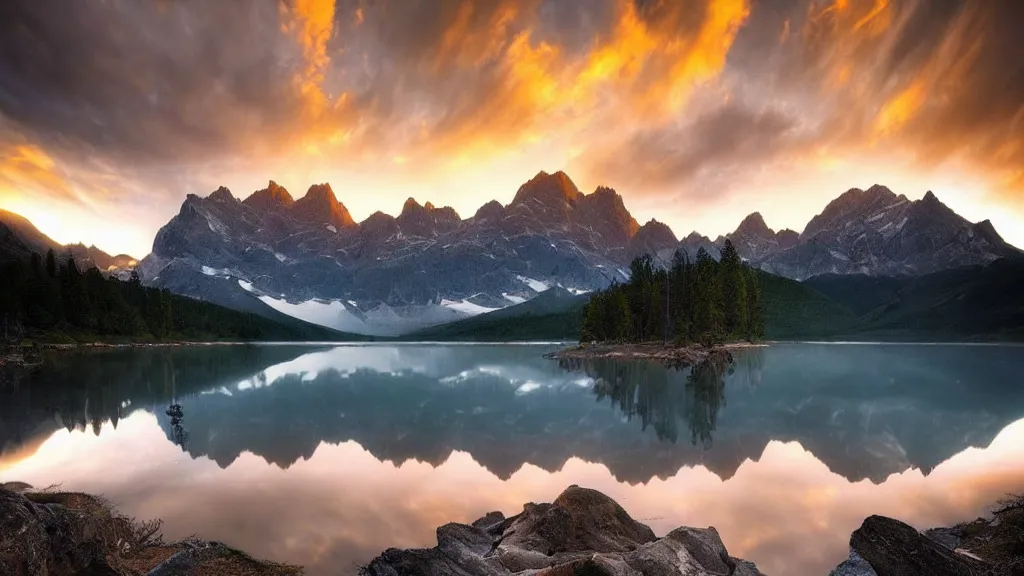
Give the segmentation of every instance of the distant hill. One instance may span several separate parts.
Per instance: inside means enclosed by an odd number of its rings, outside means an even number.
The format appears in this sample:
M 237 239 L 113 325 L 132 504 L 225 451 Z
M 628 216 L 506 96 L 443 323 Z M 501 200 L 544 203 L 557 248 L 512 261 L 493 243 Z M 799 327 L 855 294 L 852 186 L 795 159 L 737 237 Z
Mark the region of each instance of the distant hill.
M 883 276 L 825 274 L 806 279 L 803 284 L 821 293 L 851 310 L 856 316 L 861 316 L 892 301 L 900 291 L 912 281 L 912 277 L 908 276 L 889 277 Z
M 94 266 L 103 272 L 111 272 L 117 270 L 129 270 L 135 267 L 138 261 L 130 255 L 122 254 L 113 256 L 94 246 L 87 246 L 81 243 L 62 245 L 41 232 L 27 219 L 15 213 L 0 209 L 0 262 L 19 260 L 27 261 L 34 252 L 44 256 L 51 249 L 60 258 L 65 258 L 69 255 L 73 256 L 83 269 Z
M 943 340 L 1024 340 L 1024 258 L 1007 258 L 998 260 L 988 265 L 957 268 L 917 277 L 890 279 L 871 278 L 865 276 L 811 278 L 807 283 L 821 290 L 850 309 L 864 311 L 851 334 L 865 338 Z
M 793 280 L 765 272 L 757 271 L 758 278 L 762 292 L 762 303 L 764 308 L 765 338 L 771 340 L 783 340 L 821 338 L 853 329 L 858 321 L 856 315 L 848 308 L 809 286 Z
M 41 232 L 27 219 L 17 214 L 0 209 L 0 261 L 21 260 L 27 260 L 33 252 L 44 254 L 50 249 L 59 250 L 62 246 Z
M 762 293 L 767 340 L 817 339 L 959 341 L 1024 340 L 1024 258 L 1007 258 L 982 266 L 961 267 L 917 277 L 874 277 L 862 275 L 824 275 L 801 282 L 757 270 Z M 567 296 L 553 293 L 542 301 L 543 294 L 528 302 L 472 318 L 423 330 L 410 335 L 405 339 L 488 341 L 541 339 L 577 340 L 587 296 Z

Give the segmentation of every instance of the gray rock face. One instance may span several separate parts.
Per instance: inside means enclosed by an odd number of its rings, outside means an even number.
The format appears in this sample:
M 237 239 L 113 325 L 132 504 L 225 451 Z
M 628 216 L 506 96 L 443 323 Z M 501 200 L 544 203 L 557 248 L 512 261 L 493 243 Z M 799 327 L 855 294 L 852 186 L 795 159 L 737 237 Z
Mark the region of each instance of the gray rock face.
M 716 259 L 727 238 L 746 261 L 767 271 L 800 280 L 823 273 L 884 275 L 929 273 L 946 268 L 984 263 L 1020 252 L 1003 241 L 988 221 L 972 225 L 929 194 L 915 203 L 880 186 L 845 192 L 808 223 L 802 235 L 790 230 L 772 231 L 758 212 L 747 216 L 734 232 L 714 240 L 695 232 L 679 241 L 668 226 L 653 220 L 640 227 L 615 191 L 601 186 L 589 195 L 581 192 L 567 175 L 541 173 L 520 187 L 510 205 L 490 201 L 464 220 L 452 209 L 408 199 L 398 218 L 379 212 L 357 224 L 328 184 L 315 184 L 298 200 L 274 182 L 240 202 L 222 187 L 206 198 L 188 195 L 180 211 L 156 236 L 152 253 L 141 264 L 145 283 L 257 313 L 268 304 L 295 316 L 346 331 L 393 335 L 520 302 L 558 284 L 574 291 L 601 289 L 614 280 L 624 280 L 630 258 L 652 252 L 660 264 L 668 264 L 677 248 L 693 259 L 702 246 Z
M 852 189 L 830 203 L 823 212 L 810 221 L 794 246 L 750 259 L 763 270 L 800 280 L 820 274 L 917 275 L 960 266 L 986 264 L 1001 257 L 1011 256 L 1020 252 L 1002 240 L 987 220 L 973 225 L 944 205 L 929 191 L 922 200 L 911 201 L 902 195 L 897 196 L 886 187 L 877 185 L 866 190 Z
M 631 258 L 645 254 L 652 254 L 659 255 L 665 251 L 673 252 L 680 243 L 668 225 L 653 219 L 639 227 L 630 241 L 627 250 Z
M 745 260 L 752 262 L 760 261 L 767 257 L 795 244 L 793 231 L 787 229 L 776 233 L 768 227 L 760 213 L 754 212 L 746 217 L 735 231 L 725 237 L 732 242 L 740 256 Z M 724 244 L 724 240 L 718 243 L 719 248 Z
M 300 317 L 348 331 L 391 335 L 528 300 L 547 288 L 559 285 L 571 290 L 591 290 L 607 286 L 628 261 L 627 246 L 639 228 L 614 190 L 601 188 L 589 195 L 582 194 L 564 173 L 541 174 L 522 186 L 511 204 L 488 203 L 472 218 L 462 220 L 453 209 L 408 200 L 398 218 L 378 212 L 357 225 L 327 185 L 316 185 L 294 203 L 284 189 L 273 183 L 240 203 L 223 188 L 206 198 L 189 195 L 178 214 L 157 233 L 152 254 L 141 263 L 145 283 L 238 308 L 257 297 L 280 308 L 305 302 Z
M 760 576 L 754 564 L 730 557 L 715 529 L 679 528 L 659 540 L 647 526 L 632 519 L 617 503 L 597 491 L 570 486 L 552 504 L 527 504 L 521 514 L 508 519 L 494 511 L 471 525 L 449 524 L 437 530 L 438 545 L 433 549 L 415 550 L 389 549 L 363 569 L 363 576 L 505 575 L 518 573 L 551 576 L 585 574 L 613 576 L 658 576 L 662 575 L 711 576 Z

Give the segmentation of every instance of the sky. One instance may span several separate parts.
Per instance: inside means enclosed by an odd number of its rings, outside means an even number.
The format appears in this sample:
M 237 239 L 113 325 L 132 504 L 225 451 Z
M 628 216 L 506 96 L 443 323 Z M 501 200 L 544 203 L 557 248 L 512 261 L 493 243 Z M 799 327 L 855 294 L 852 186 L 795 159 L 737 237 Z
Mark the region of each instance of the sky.
M 585 193 L 602 184 L 617 189 L 638 221 L 666 221 L 680 238 L 694 229 L 713 237 L 733 230 L 747 213 L 760 210 L 770 227 L 800 229 L 832 199 L 850 188 L 882 184 L 915 200 L 929 190 L 971 222 L 989 218 L 1006 240 L 1024 247 L 1024 52 L 1018 39 L 1024 26 L 1024 1 L 1007 0 L 255 0 L 240 3 L 187 0 L 10 0 L 0 3 L 0 208 L 23 214 L 57 241 L 92 243 L 111 253 L 148 254 L 156 231 L 177 213 L 187 193 L 205 196 L 223 184 L 241 199 L 274 180 L 299 198 L 311 184 L 327 182 L 358 221 L 378 210 L 396 215 L 407 197 L 453 207 L 465 218 L 490 199 L 509 203 L 519 186 L 538 172 L 564 170 Z

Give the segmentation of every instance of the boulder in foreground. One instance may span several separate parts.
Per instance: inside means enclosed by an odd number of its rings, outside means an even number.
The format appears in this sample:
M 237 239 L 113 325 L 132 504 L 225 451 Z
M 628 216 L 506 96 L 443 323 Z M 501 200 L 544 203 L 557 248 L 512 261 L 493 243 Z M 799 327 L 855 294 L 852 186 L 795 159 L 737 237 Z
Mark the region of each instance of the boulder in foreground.
M 658 539 L 649 527 L 632 519 L 614 500 L 594 490 L 570 486 L 551 504 L 526 504 L 522 513 L 507 519 L 499 512 L 492 512 L 470 525 L 448 524 L 437 529 L 437 546 L 430 549 L 408 550 L 388 549 L 362 569 L 362 576 L 499 576 L 522 573 L 538 576 L 636 576 L 659 575 L 710 576 L 763 576 L 753 564 L 729 556 L 716 529 L 679 528 Z
M 831 572 L 831 576 L 1024 576 L 1024 498 L 1016 498 L 995 511 L 992 517 L 950 527 L 934 529 L 921 533 L 903 522 L 880 516 L 870 516 L 850 538 L 851 557 Z

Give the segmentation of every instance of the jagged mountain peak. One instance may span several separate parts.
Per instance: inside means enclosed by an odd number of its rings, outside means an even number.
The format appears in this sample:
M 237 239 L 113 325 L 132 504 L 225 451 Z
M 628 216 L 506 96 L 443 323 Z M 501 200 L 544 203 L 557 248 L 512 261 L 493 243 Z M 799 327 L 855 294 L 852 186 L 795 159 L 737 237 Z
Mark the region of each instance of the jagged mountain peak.
M 809 239 L 825 231 L 843 226 L 849 221 L 862 220 L 887 207 L 900 202 L 899 198 L 887 187 L 878 183 L 865 190 L 852 188 L 827 204 L 824 210 L 809 221 L 801 236 L 802 239 Z
M 655 254 L 664 249 L 674 248 L 679 241 L 669 226 L 653 218 L 637 229 L 630 242 L 628 251 L 632 257 L 647 253 Z
M 774 237 L 775 232 L 768 227 L 763 217 L 760 213 L 755 211 L 744 218 L 734 233 L 734 235 L 753 235 L 758 237 L 767 238 Z
M 358 225 L 361 227 L 366 228 L 375 228 L 383 226 L 389 226 L 398 220 L 394 217 L 381 211 L 375 211 Z
M 329 183 L 311 185 L 305 195 L 291 205 L 291 211 L 296 218 L 303 221 L 316 224 L 327 224 L 341 228 L 353 228 L 357 225 L 346 207 L 338 201 Z
M 236 202 L 237 200 L 232 194 L 229 189 L 223 186 L 220 186 L 213 192 L 208 196 L 208 199 L 220 202 Z
M 266 188 L 254 192 L 242 202 L 245 204 L 256 209 L 271 210 L 280 207 L 287 208 L 294 204 L 294 200 L 287 190 L 271 179 Z
M 459 224 L 461 219 L 452 207 L 437 208 L 429 201 L 424 205 L 420 205 L 414 198 L 409 197 L 404 204 L 402 211 L 396 220 L 403 232 L 414 235 L 430 236 L 449 231 Z
M 585 228 L 602 236 L 604 241 L 620 246 L 625 245 L 638 231 L 639 225 L 626 208 L 622 198 L 614 189 L 600 186 L 591 194 L 580 197 L 575 207 L 576 213 L 571 217 Z
M 562 170 L 552 174 L 542 171 L 519 188 L 511 204 L 515 205 L 525 203 L 531 200 L 537 200 L 544 204 L 558 204 L 567 203 L 574 206 L 583 196 L 573 181 Z
M 490 200 L 479 208 L 474 215 L 473 219 L 478 221 L 491 220 L 491 221 L 499 219 L 503 216 L 505 210 L 501 203 L 495 200 Z
M 329 183 L 312 184 L 303 198 L 303 199 L 316 200 L 328 200 L 338 202 L 335 194 Z
M 402 209 L 401 214 L 403 214 L 421 211 L 426 207 L 419 204 L 413 197 L 408 197 L 404 203 Z M 429 202 L 426 204 L 432 208 Z

